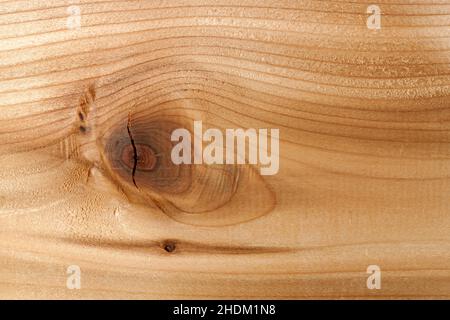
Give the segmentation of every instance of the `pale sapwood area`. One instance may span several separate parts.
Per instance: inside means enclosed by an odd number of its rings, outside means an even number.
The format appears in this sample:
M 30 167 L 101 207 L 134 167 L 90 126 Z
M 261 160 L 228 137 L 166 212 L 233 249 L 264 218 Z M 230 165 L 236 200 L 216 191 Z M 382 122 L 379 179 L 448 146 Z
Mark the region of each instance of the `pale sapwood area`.
M 357 298 L 450 298 L 450 0 L 378 0 L 382 14 L 380 30 L 371 30 L 366 27 L 368 0 L 347 1 L 191 0 L 144 1 L 76 0 L 30 1 L 0 1 L 0 298 Z M 174 165 L 170 160 L 170 132 L 179 127 L 191 128 L 196 119 L 209 128 L 278 128 L 280 133 L 280 167 L 277 175 L 261 176 L 257 165 Z M 383 273 L 381 290 L 369 290 L 366 285 L 368 265 L 378 265 Z M 80 290 L 66 288 L 67 267 L 78 264 L 82 273 Z M 80 9 L 80 28 L 67 24 L 72 4 Z M 135 151 L 140 156 L 134 166 Z

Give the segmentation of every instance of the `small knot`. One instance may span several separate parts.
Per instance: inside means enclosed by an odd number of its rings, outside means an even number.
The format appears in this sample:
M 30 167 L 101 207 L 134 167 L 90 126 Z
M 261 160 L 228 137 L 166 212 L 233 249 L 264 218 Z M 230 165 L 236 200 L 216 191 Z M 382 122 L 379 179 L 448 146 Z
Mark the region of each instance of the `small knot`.
M 176 248 L 175 243 L 171 242 L 169 242 L 164 244 L 164 250 L 169 253 L 173 252 L 175 249 Z

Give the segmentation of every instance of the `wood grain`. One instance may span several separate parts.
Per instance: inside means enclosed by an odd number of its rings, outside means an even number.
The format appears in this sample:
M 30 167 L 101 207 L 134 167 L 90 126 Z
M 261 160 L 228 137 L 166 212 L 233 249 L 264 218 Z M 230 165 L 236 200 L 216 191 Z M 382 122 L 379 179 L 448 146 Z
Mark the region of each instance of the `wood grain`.
M 189 0 L 158 1 L 49 0 L 45 1 L 0 1 L 0 298 L 255 298 L 450 298 L 450 0 L 349 1 Z M 273 176 L 262 176 L 254 165 L 174 165 L 170 161 L 170 131 L 180 127 L 191 128 L 194 120 L 202 120 L 207 128 L 280 128 L 280 172 Z M 368 5 L 377 3 L 383 13 L 380 31 L 366 28 Z M 82 271 L 82 289 L 66 289 L 67 266 L 79 265 Z M 375 264 L 382 270 L 382 289 L 368 290 L 366 267 Z M 77 5 L 81 11 L 81 28 L 67 29 L 68 6 Z M 131 138 L 142 155 L 134 174 Z

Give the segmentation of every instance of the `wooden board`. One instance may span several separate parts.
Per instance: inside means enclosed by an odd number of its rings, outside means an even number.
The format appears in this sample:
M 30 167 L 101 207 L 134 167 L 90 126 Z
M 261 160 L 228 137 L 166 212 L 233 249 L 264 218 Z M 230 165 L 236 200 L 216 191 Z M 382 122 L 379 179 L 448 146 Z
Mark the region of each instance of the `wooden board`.
M 169 0 L 153 1 L 59 0 L 35 1 L 0 1 L 0 298 L 244 298 L 450 298 L 450 1 L 416 0 L 376 1 L 381 10 L 381 30 L 367 27 L 369 1 Z M 278 128 L 280 133 L 280 165 L 278 174 L 261 176 L 258 165 L 175 165 L 170 162 L 170 132 L 181 127 L 192 129 L 193 120 L 202 121 L 205 128 Z M 67 268 L 73 264 L 81 268 L 81 289 L 67 289 Z M 381 289 L 369 290 L 367 284 L 369 265 L 378 265 L 381 271 Z M 133 177 L 132 140 L 148 158 L 140 158 Z

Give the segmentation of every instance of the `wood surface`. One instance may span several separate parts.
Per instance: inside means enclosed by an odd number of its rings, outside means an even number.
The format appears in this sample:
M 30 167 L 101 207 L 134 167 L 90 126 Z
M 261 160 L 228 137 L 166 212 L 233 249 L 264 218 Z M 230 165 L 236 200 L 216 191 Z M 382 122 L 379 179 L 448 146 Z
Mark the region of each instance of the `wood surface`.
M 143 1 L 65 0 L 39 1 L 1 0 L 0 5 L 0 298 L 47 298 L 54 299 L 99 298 L 202 299 L 206 298 L 277 299 L 331 298 L 450 298 L 450 0 L 343 1 L 199 0 Z M 261 176 L 256 165 L 175 166 L 170 163 L 170 133 L 174 128 L 191 126 L 194 120 L 202 120 L 205 126 L 219 128 L 280 128 L 280 171 L 274 176 Z M 130 137 L 143 148 L 150 146 L 155 154 L 142 160 L 132 179 L 132 165 L 125 165 L 130 158 Z M 378 265 L 383 273 L 381 290 L 369 290 L 366 285 L 368 265 Z M 81 266 L 81 290 L 66 288 L 67 268 L 71 264 Z M 367 29 L 368 5 L 377 3 L 382 13 L 380 30 Z M 81 28 L 67 28 L 68 6 L 80 7 Z

